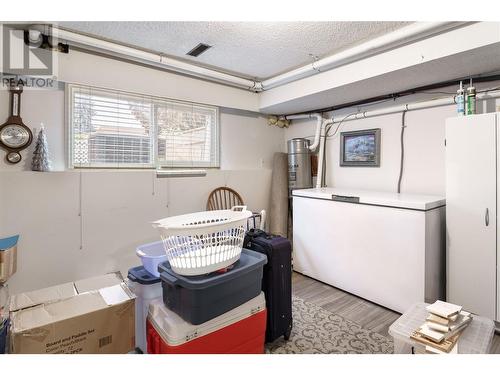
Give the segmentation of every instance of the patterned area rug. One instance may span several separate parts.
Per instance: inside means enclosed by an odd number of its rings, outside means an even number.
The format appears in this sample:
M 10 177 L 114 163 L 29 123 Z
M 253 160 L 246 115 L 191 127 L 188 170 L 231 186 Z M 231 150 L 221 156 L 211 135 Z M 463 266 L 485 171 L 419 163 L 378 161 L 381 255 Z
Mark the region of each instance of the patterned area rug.
M 266 353 L 275 354 L 349 354 L 359 354 L 363 353 L 370 354 L 386 354 L 393 353 L 393 341 L 380 334 L 364 329 L 357 324 L 324 309 L 319 306 L 305 301 L 293 295 L 293 329 L 289 342 L 281 338 L 272 343 L 266 345 Z

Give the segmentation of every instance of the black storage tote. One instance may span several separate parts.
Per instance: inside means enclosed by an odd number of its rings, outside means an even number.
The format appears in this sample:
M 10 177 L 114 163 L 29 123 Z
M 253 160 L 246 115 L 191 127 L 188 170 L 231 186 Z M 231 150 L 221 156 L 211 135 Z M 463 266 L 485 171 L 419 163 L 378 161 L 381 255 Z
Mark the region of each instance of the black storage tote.
M 267 260 L 265 255 L 243 248 L 240 258 L 231 269 L 224 273 L 213 272 L 207 275 L 195 276 L 184 276 L 176 274 L 170 267 L 169 263 L 165 262 L 159 265 L 163 291 L 163 300 L 166 306 L 188 322 L 195 325 L 201 324 L 237 307 L 255 297 L 261 292 L 263 268 Z

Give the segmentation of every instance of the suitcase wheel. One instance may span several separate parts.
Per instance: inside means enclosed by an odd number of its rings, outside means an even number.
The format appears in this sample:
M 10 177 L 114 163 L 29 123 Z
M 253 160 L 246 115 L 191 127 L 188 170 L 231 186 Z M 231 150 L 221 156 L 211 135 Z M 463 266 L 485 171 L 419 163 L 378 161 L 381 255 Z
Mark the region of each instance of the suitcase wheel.
M 292 327 L 292 325 L 290 325 L 287 329 L 285 333 L 284 334 L 284 338 L 287 342 L 288 341 L 291 335 Z

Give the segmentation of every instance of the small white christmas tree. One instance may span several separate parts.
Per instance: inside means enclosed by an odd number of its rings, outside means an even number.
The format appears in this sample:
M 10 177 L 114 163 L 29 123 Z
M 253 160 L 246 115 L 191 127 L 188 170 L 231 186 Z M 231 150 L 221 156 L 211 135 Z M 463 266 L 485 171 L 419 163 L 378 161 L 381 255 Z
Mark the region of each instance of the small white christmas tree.
M 40 130 L 38 133 L 35 148 L 33 153 L 32 166 L 32 171 L 40 171 L 45 172 L 50 171 L 49 153 L 47 139 L 43 123 L 42 122 Z

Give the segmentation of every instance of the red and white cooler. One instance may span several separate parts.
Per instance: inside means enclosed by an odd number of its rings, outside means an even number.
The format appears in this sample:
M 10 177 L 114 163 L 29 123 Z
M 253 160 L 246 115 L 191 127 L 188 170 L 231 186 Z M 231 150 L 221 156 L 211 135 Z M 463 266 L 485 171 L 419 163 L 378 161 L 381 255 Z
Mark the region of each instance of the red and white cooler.
M 147 334 L 147 354 L 263 354 L 264 346 L 267 316 L 264 293 L 261 292 L 258 296 L 252 299 L 236 308 L 225 313 L 200 325 L 193 325 L 187 322 L 166 307 L 161 298 L 153 300 L 150 304 L 146 326 Z

